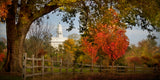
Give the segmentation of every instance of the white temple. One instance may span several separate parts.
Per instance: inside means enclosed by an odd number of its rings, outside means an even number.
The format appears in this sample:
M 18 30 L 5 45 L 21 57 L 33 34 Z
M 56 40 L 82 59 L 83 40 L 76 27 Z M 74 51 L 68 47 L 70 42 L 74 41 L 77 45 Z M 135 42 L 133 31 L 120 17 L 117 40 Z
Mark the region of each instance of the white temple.
M 61 43 L 62 45 L 64 41 L 68 39 L 69 38 L 63 37 L 63 34 L 62 27 L 59 23 L 57 31 L 57 36 L 56 37 L 52 37 L 51 40 L 51 46 L 55 47 L 53 48 L 58 48 L 58 47 Z

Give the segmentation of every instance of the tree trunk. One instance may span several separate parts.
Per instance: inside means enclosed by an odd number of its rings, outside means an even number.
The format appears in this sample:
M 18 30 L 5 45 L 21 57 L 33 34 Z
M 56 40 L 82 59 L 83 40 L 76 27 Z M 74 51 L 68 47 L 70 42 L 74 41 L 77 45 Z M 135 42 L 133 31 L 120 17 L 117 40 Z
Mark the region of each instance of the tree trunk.
M 113 73 L 114 71 L 114 60 L 112 60 L 112 69 L 111 69 Z
M 10 72 L 21 72 L 22 70 L 22 59 L 23 47 L 23 43 L 24 39 L 23 41 L 24 37 L 23 36 L 19 37 L 16 36 L 13 38 L 12 39 L 13 35 L 17 35 L 14 33 L 12 35 L 8 35 L 7 38 L 7 51 L 8 49 L 7 54 L 7 59 L 5 65 L 4 64 L 5 71 Z
M 31 21 L 27 21 L 27 23 L 24 23 L 25 20 L 22 20 L 20 19 L 17 23 L 16 25 L 15 17 L 16 19 L 15 15 L 16 11 L 15 13 L 15 6 L 11 5 L 11 6 L 8 11 L 9 11 L 7 15 L 6 24 L 7 40 L 7 56 L 6 61 L 3 67 L 3 70 L 7 72 L 22 72 L 22 60 L 23 48 L 23 44 L 27 33 L 29 29 L 29 27 L 31 23 Z M 18 17 L 20 18 L 22 17 Z
M 22 72 L 22 56 L 24 52 L 23 49 L 23 44 L 25 39 L 25 35 L 27 34 L 23 33 L 22 33 L 17 30 L 18 29 L 17 27 L 19 26 L 15 26 L 9 22 L 8 22 L 6 26 L 7 26 L 7 57 L 4 67 L 5 71 L 8 72 Z M 13 28 L 8 28 L 9 27 L 15 27 Z M 21 27 L 23 27 L 22 25 Z

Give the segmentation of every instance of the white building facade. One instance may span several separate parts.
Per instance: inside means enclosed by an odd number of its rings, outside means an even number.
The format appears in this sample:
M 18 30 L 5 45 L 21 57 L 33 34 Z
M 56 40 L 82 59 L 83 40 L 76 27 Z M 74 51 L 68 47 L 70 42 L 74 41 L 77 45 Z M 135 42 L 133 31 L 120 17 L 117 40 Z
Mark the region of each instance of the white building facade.
M 51 37 L 51 46 L 55 48 L 58 48 L 58 46 L 63 44 L 64 41 L 68 39 L 67 37 L 63 37 L 63 33 L 61 24 L 59 24 L 58 27 L 57 32 L 57 36 L 55 37 Z

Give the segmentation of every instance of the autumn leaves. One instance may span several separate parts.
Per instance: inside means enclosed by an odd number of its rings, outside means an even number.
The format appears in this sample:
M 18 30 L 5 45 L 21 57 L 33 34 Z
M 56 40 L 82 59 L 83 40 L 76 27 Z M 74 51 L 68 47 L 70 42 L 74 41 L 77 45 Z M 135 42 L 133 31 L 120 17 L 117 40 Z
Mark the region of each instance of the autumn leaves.
M 8 7 L 6 6 L 11 5 L 11 0 L 1 0 L 0 3 L 0 18 L 3 18 L 1 19 L 0 20 L 1 23 L 2 19 L 5 19 L 7 16 L 8 11 Z
M 105 55 L 109 56 L 109 57 L 112 61 L 113 62 L 125 54 L 125 52 L 129 44 L 128 39 L 128 38 L 125 34 L 126 31 L 125 30 L 123 26 L 120 26 L 124 24 L 122 23 L 118 20 L 118 14 L 112 9 L 107 10 L 111 13 L 112 19 L 111 18 L 107 21 L 109 22 L 103 23 L 101 22 L 96 24 L 96 26 L 92 26 L 88 28 L 88 32 L 86 32 L 85 36 L 82 37 L 82 46 L 84 47 L 83 50 L 86 53 L 91 57 L 92 61 L 92 63 L 94 63 L 98 60 L 99 56 L 97 54 L 103 55 L 107 56 Z M 106 15 L 104 19 L 108 19 L 106 17 Z

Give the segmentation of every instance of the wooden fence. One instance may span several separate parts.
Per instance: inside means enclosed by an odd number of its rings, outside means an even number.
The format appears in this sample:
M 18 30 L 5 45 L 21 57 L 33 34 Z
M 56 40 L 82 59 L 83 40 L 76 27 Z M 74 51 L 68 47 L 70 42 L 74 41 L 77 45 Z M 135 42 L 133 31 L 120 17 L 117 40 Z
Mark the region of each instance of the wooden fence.
M 87 71 L 88 72 L 114 72 L 112 71 L 117 72 L 159 72 L 159 68 L 155 67 L 147 68 L 149 67 L 141 67 L 143 66 L 139 67 L 135 66 L 131 67 L 127 66 L 115 66 L 111 67 L 113 66 L 96 65 L 86 64 L 79 63 L 73 64 L 68 64 L 63 63 L 64 64 L 66 65 L 66 67 L 62 65 L 62 64 L 62 60 L 58 61 L 53 61 L 53 59 L 49 60 L 48 59 L 44 59 L 44 56 L 43 56 L 40 58 L 35 58 L 33 54 L 32 57 L 33 58 L 28 58 L 26 52 L 23 57 L 23 79 L 25 80 L 27 76 L 28 77 L 32 77 L 36 75 L 40 75 L 43 76 L 45 74 L 54 73 L 82 73 Z M 54 68 L 55 63 L 59 63 L 59 64 L 58 68 L 56 67 Z M 45 65 L 45 62 L 49 62 L 51 64 L 49 65 Z M 26 69 L 31 69 L 32 71 L 30 73 L 26 71 L 28 70 Z M 27 63 L 29 60 L 31 65 L 27 64 Z M 58 71 L 59 72 L 54 72 L 54 70 L 55 70 L 58 69 Z M 46 69 L 50 69 L 50 70 L 48 73 Z M 67 66 L 69 65 L 73 65 L 71 67 Z M 75 67 L 76 64 L 79 67 Z M 78 70 L 80 71 L 75 71 Z M 63 68 L 63 72 L 62 70 Z
M 33 54 L 32 57 L 33 58 L 29 58 L 28 59 L 27 54 L 26 52 L 23 57 L 23 79 L 25 80 L 27 76 L 28 77 L 32 77 L 38 75 L 42 75 L 43 77 L 44 74 L 48 74 L 53 73 L 53 65 L 54 61 L 51 59 L 52 60 L 44 59 L 44 56 L 43 56 L 40 58 L 35 58 Z M 50 62 L 51 63 L 50 66 L 46 66 L 45 63 L 46 62 Z M 45 69 L 49 69 L 47 68 L 51 69 L 50 72 L 45 72 Z M 28 73 L 27 70 L 27 69 L 31 69 L 32 71 L 32 73 Z M 27 65 L 28 60 L 29 61 L 31 61 L 32 65 Z M 62 64 L 62 60 L 61 61 L 57 61 Z

